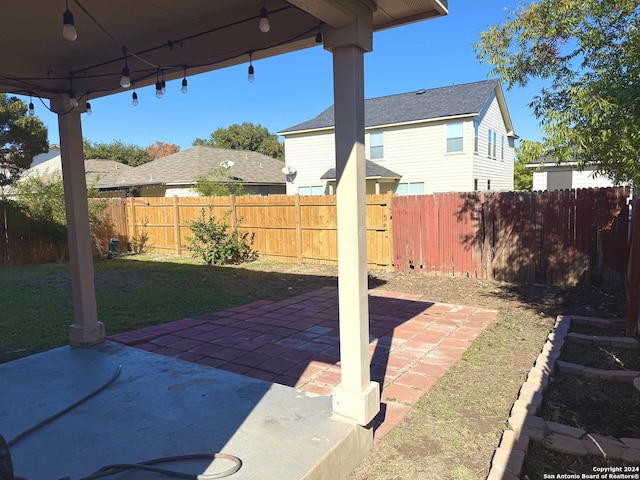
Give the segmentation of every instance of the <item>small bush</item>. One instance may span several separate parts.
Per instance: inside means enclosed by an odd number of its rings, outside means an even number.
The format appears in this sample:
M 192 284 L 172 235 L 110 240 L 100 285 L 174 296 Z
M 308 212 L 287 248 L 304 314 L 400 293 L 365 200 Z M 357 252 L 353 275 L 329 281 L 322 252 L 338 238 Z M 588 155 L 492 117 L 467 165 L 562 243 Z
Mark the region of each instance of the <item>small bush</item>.
M 211 207 L 208 220 L 203 208 L 199 219 L 189 223 L 189 227 L 193 233 L 193 237 L 187 237 L 188 244 L 186 248 L 190 250 L 194 258 L 199 258 L 209 265 L 238 264 L 254 260 L 259 256 L 252 248 L 254 240 L 254 234 L 243 233 L 238 230 L 238 225 L 232 226 L 228 224 L 227 220 L 231 212 L 226 212 L 221 219 L 216 219 L 211 213 Z

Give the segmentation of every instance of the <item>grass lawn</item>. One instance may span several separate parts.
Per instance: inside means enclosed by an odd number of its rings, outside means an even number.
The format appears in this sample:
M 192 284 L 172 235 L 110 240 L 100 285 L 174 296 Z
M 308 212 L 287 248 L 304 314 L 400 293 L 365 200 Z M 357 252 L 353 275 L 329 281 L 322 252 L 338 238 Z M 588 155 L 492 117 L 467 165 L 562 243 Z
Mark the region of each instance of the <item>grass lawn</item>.
M 187 256 L 178 258 L 141 255 L 95 261 L 94 267 L 98 317 L 105 325 L 108 335 L 219 310 L 261 299 L 277 300 L 336 283 L 335 278 L 324 275 L 288 275 L 286 265 L 275 265 L 263 261 L 252 264 L 250 268 L 236 267 L 215 267 L 198 264 Z M 73 323 L 73 307 L 69 264 L 48 264 L 45 265 L 0 268 L 0 300 L 2 304 L 0 323 L 0 363 L 66 344 L 68 340 L 68 326 Z

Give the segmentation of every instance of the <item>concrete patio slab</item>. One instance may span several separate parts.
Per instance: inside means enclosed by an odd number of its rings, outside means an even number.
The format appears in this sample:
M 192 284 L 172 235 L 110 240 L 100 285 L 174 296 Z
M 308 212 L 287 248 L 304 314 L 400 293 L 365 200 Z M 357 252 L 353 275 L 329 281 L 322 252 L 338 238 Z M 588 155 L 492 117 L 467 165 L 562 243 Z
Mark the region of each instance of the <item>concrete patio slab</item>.
M 121 374 L 109 387 L 91 399 L 25 438 L 11 448 L 15 474 L 30 480 L 52 480 L 68 476 L 74 480 L 88 475 L 105 465 L 120 463 L 134 463 L 161 457 L 199 453 L 224 453 L 239 457 L 243 461 L 240 470 L 231 476 L 234 480 L 324 478 L 340 478 L 352 469 L 372 445 L 372 431 L 331 418 L 331 401 L 330 397 L 312 396 L 288 387 L 152 353 L 111 342 L 85 349 L 64 347 L 0 365 L 0 432 L 8 441 L 33 425 L 71 404 L 111 378 L 118 366 L 122 365 Z M 233 466 L 232 462 L 222 459 L 213 461 L 186 461 L 157 466 L 194 474 L 217 473 Z M 108 477 L 118 479 L 146 479 L 167 478 L 151 472 L 134 471 Z M 337 476 L 327 476 L 327 469 Z
M 260 301 L 193 318 L 188 318 L 111 336 L 108 342 L 89 348 L 64 347 L 0 365 L 0 433 L 8 440 L 106 382 L 122 364 L 120 376 L 108 389 L 11 448 L 16 474 L 31 480 L 79 479 L 108 464 L 139 462 L 161 457 L 198 453 L 235 455 L 243 461 L 241 469 L 229 477 L 235 480 L 344 479 L 366 454 L 374 442 L 382 438 L 465 352 L 472 342 L 495 318 L 497 311 L 427 302 L 417 296 L 380 290 L 369 291 L 371 379 L 381 384 L 382 409 L 368 429 L 333 419 L 331 393 L 340 380 L 337 288 L 328 287 L 277 302 Z M 217 473 L 233 466 L 228 460 L 185 461 L 159 466 L 192 474 Z M 108 477 L 118 480 L 167 478 L 137 471 Z

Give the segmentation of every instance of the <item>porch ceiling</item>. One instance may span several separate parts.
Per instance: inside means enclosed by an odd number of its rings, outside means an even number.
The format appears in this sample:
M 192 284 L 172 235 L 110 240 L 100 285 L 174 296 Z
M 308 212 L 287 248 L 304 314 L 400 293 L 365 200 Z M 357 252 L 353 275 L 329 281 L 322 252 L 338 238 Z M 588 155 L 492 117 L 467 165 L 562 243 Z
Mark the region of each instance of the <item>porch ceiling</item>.
M 372 10 L 374 31 L 446 14 L 448 0 L 267 0 L 265 6 L 269 13 L 271 28 L 267 34 L 258 29 L 259 15 L 264 2 L 257 0 L 182 0 L 178 2 L 170 0 L 67 0 L 69 9 L 73 14 L 78 37 L 73 43 L 65 40 L 62 35 L 65 0 L 29 0 L 14 3 L 0 15 L 0 91 L 51 98 L 73 90 L 78 98 L 88 93 L 93 98 L 117 92 L 126 52 L 132 79 L 137 88 L 155 83 L 159 72 L 168 80 L 183 77 L 186 66 L 188 75 L 248 62 L 250 51 L 254 60 L 313 46 L 319 28 L 340 27 L 350 23 L 358 16 L 367 18 Z

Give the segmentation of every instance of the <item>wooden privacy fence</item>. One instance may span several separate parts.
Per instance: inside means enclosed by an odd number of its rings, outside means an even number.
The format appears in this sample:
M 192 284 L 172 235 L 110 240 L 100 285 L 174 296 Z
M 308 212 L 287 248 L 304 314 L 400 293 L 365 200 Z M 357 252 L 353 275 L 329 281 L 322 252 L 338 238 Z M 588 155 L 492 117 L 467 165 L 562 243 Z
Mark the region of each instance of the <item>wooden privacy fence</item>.
M 539 282 L 553 284 L 574 285 L 582 281 L 623 285 L 628 237 L 628 191 L 623 188 L 609 188 L 542 192 L 458 193 L 392 198 L 394 266 L 396 271 L 433 273 L 488 278 L 513 282 Z
M 272 196 L 185 197 L 160 198 L 152 197 L 113 200 L 113 215 L 115 219 L 117 207 L 121 209 L 120 226 L 113 230 L 124 244 L 139 243 L 142 238 L 153 251 L 181 255 L 189 255 L 186 238 L 192 235 L 188 222 L 199 219 L 202 209 L 220 219 L 229 211 L 228 223 L 233 224 L 238 220 L 242 232 L 254 234 L 254 248 L 261 257 L 285 262 L 304 263 L 337 264 L 337 221 L 335 196 L 298 196 L 276 195 Z M 390 216 L 391 195 L 368 195 L 366 211 L 368 267 L 374 269 L 391 268 L 391 249 Z M 126 223 L 126 230 L 121 226 Z

